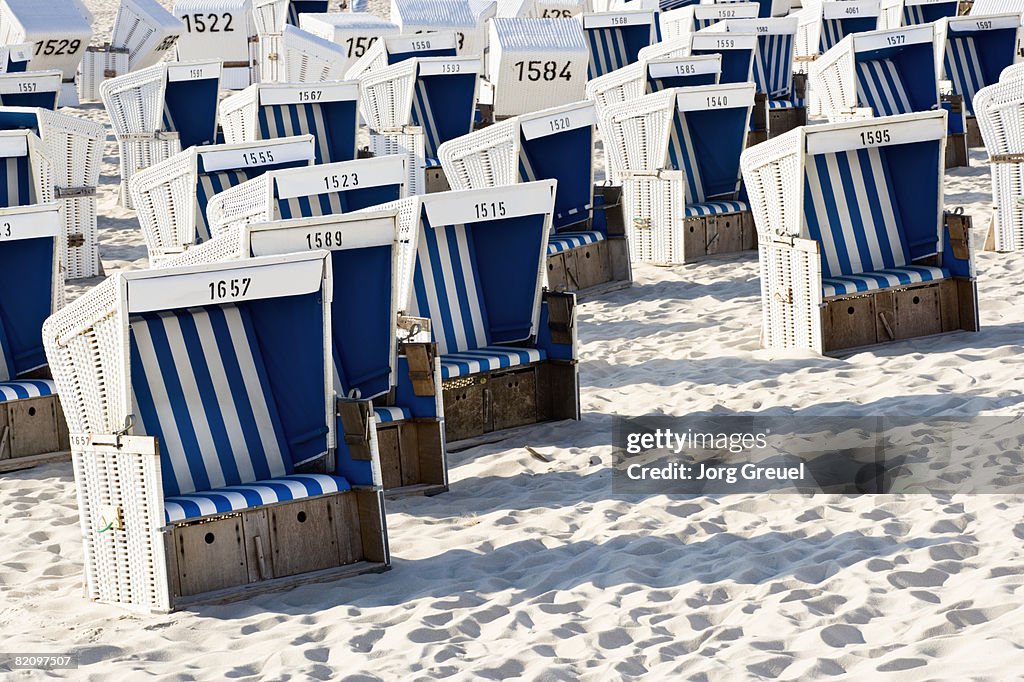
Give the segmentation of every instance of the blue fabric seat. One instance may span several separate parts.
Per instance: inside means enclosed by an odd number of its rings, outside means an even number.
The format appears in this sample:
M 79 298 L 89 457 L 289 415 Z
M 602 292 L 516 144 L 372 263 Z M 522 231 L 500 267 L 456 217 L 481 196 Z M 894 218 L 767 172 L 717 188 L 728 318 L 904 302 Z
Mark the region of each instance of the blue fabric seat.
M 382 424 L 404 421 L 412 417 L 412 413 L 410 409 L 403 407 L 391 406 L 385 407 L 375 407 L 374 412 L 377 423 Z
M 546 360 L 546 355 L 543 350 L 535 348 L 517 348 L 493 346 L 480 348 L 474 350 L 448 354 L 440 356 L 441 364 L 442 380 L 465 376 L 485 371 L 490 371 L 509 368 Z
M 753 73 L 758 92 L 765 93 L 769 99 L 781 99 L 790 97 L 792 93 L 793 79 L 792 67 L 795 42 L 795 34 L 763 34 L 758 37 L 758 48 L 755 56 Z
M 131 343 L 131 375 L 136 433 L 159 437 L 164 491 L 169 498 L 292 475 L 294 465 L 263 360 L 248 309 L 232 304 L 223 306 L 134 315 L 130 321 Z
M 48 396 L 56 394 L 56 388 L 53 380 L 24 380 L 20 381 L 8 381 L 0 382 L 0 402 L 12 401 L 16 400 Z
M 781 100 L 768 100 L 767 103 L 769 109 L 785 109 L 802 108 L 806 106 L 802 100 L 794 99 L 783 99 Z
M 549 256 L 586 245 L 596 243 L 605 239 L 603 233 L 596 231 L 587 231 L 585 232 L 571 232 L 556 234 L 549 238 L 547 253 Z
M 196 199 L 197 203 L 196 218 L 197 243 L 201 243 L 210 239 L 211 235 L 207 219 L 207 208 L 210 200 L 216 194 L 224 191 L 253 178 L 257 177 L 267 169 L 252 171 L 238 169 L 214 172 L 201 172 L 198 177 L 198 181 L 196 189 Z
M 686 205 L 685 217 L 695 217 L 727 214 L 740 212 L 748 210 L 747 204 L 739 201 L 710 201 Z
M 349 482 L 343 476 L 323 474 L 294 474 L 246 484 L 229 486 L 183 495 L 166 497 L 164 501 L 165 521 L 169 523 L 211 515 L 243 510 L 249 508 L 281 502 L 303 499 L 326 494 L 351 490 Z
M 938 281 L 951 277 L 949 271 L 943 268 L 927 266 L 910 266 L 902 267 L 822 279 L 824 298 L 883 290 L 925 282 Z
M 416 75 L 411 112 L 412 124 L 423 128 L 426 163 L 428 168 L 440 167 L 438 148 L 445 142 L 467 134 L 472 131 L 476 110 L 477 73 L 461 74 Z

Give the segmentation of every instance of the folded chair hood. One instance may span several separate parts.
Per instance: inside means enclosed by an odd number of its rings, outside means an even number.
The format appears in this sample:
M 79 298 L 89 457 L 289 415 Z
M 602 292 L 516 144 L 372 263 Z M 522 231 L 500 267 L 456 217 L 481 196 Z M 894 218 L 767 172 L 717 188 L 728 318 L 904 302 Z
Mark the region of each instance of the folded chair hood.
M 974 114 L 973 101 L 978 91 L 986 86 L 997 82 L 1003 70 L 1014 63 L 1021 30 L 1020 16 L 1015 14 L 979 15 L 944 19 L 937 24 L 937 40 L 940 52 L 939 78 L 951 81 L 953 93 L 963 95 L 965 111 L 970 114 Z

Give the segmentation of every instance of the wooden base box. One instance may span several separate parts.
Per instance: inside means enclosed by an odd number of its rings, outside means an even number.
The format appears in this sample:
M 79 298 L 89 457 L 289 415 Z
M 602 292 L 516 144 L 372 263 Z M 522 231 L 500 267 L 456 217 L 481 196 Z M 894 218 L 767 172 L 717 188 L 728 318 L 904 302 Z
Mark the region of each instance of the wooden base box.
M 412 495 L 432 495 L 444 492 L 448 489 L 446 460 L 440 421 L 435 420 L 410 420 L 399 422 L 377 424 L 377 439 L 385 494 L 390 498 Z
M 825 301 L 821 309 L 824 348 L 827 354 L 873 345 L 960 330 L 977 331 L 976 283 L 966 279 L 954 278 L 900 289 L 890 289 L 862 294 L 832 298 Z
M 956 133 L 947 135 L 945 154 L 945 164 L 946 168 L 966 167 L 970 165 L 968 150 L 967 135 L 963 133 Z
M 757 249 L 756 228 L 750 211 L 702 217 L 687 218 L 684 222 L 684 263 L 693 262 L 709 256 Z
M 976 116 L 966 116 L 966 143 L 968 148 L 977 148 L 985 146 Z
M 577 418 L 579 398 L 576 377 L 577 368 L 574 362 L 549 361 L 506 370 L 494 371 L 448 380 L 442 384 L 445 418 L 445 431 L 447 442 L 453 443 L 501 430 L 547 421 Z
M 213 517 L 177 523 L 164 529 L 172 604 L 176 608 L 204 602 L 227 601 L 247 596 L 252 592 L 289 587 L 299 582 L 309 582 L 387 569 L 387 545 L 383 530 L 383 508 L 379 491 L 354 490 L 265 506 Z
M 426 193 L 434 193 L 450 191 L 451 188 L 443 169 L 440 167 L 429 167 L 425 169 L 425 183 Z
M 41 397 L 9 401 L 0 403 L 0 473 L 32 467 L 43 463 L 70 459 L 70 447 L 68 430 L 58 396 Z
M 782 135 L 800 126 L 806 125 L 807 121 L 807 112 L 806 107 L 795 107 L 797 108 L 779 109 L 768 109 L 768 116 L 767 135 L 769 139 Z
M 599 288 L 601 292 L 629 286 L 631 282 L 628 247 L 626 240 L 622 238 L 611 238 L 568 250 L 547 257 L 548 288 L 553 291 L 596 292 Z

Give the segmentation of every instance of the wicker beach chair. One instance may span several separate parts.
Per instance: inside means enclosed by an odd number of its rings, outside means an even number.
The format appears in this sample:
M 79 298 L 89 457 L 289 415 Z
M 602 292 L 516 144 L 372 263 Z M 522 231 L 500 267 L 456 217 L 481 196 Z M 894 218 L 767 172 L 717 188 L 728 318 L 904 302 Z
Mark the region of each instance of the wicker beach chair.
M 0 130 L 28 130 L 38 135 L 51 163 L 54 199 L 58 201 L 63 219 L 63 227 L 59 241 L 59 257 L 65 279 L 89 278 L 100 274 L 98 243 L 96 195 L 100 173 L 105 135 L 103 125 L 62 113 L 36 108 L 0 107 Z
M 583 98 L 586 84 L 590 55 L 587 42 L 580 23 L 573 19 L 497 18 L 489 22 L 489 38 L 488 73 L 490 82 L 494 88 L 493 115 L 497 120 L 575 102 Z
M 313 135 L 316 146 L 316 163 L 329 163 L 351 160 L 356 157 L 356 142 L 359 108 L 359 86 L 355 82 L 331 81 L 314 84 L 255 84 L 243 91 L 225 98 L 219 107 L 225 141 L 229 143 L 253 142 L 297 135 Z
M 924 25 L 945 17 L 953 17 L 958 16 L 959 0 L 882 0 L 878 25 L 878 29 L 885 29 Z
M 359 80 L 363 117 L 371 131 L 371 137 L 400 135 L 414 136 L 419 128 L 423 138 L 424 168 L 410 167 L 410 172 L 418 176 L 426 175 L 422 186 L 427 192 L 442 191 L 449 187 L 438 159 L 438 148 L 445 142 L 469 133 L 474 126 L 481 61 L 475 58 L 419 57 L 404 60 L 380 70 L 365 73 Z M 413 149 L 410 159 L 418 152 L 418 143 L 404 144 Z M 411 178 L 409 185 L 413 192 L 419 188 L 419 183 Z
M 401 30 L 398 25 L 369 13 L 363 12 L 344 13 L 337 12 L 324 14 L 306 13 L 300 15 L 300 28 L 329 41 L 341 46 L 346 55 L 340 62 L 343 75 L 382 37 L 399 35 Z
M 242 143 L 193 147 L 149 168 L 140 171 L 132 178 L 130 189 L 152 265 L 158 266 L 195 245 L 208 241 L 211 237 L 207 216 L 208 204 L 214 195 L 272 170 L 308 166 L 314 162 L 314 140 L 310 135 Z
M 207 222 L 212 236 L 236 232 L 247 224 L 344 214 L 405 198 L 408 175 L 405 157 L 396 155 L 271 171 L 218 193 L 207 204 Z
M 740 198 L 740 156 L 747 144 L 747 130 L 754 101 L 754 83 L 671 88 L 627 102 L 607 107 L 600 122 L 608 155 L 622 182 L 626 231 L 633 260 L 661 263 L 682 263 L 708 256 L 753 249 L 756 245 L 754 229 L 748 206 Z
M 391 0 L 390 20 L 399 26 L 403 35 L 424 34 L 438 32 L 455 32 L 457 52 L 459 56 L 474 57 L 483 57 L 486 45 L 486 34 L 468 0 Z
M 946 122 L 943 110 L 804 127 L 745 152 L 742 171 L 757 225 L 760 252 L 764 346 L 776 349 L 796 348 L 826 353 L 955 330 L 978 329 L 977 301 L 968 220 L 962 215 L 943 212 L 943 181 Z
M 632 280 L 617 188 L 595 187 L 593 158 L 596 135 L 597 115 L 592 102 L 583 101 L 509 119 L 444 144 L 440 150 L 441 162 L 454 189 L 476 189 L 546 180 L 557 180 L 552 226 L 554 231 L 547 241 L 547 283 L 550 290 L 591 294 L 629 286 Z M 605 206 L 606 190 L 611 205 Z
M 221 60 L 222 66 L 221 87 L 230 90 L 241 90 L 253 83 L 253 67 L 258 61 L 258 40 L 252 15 L 252 0 L 175 0 L 172 14 L 184 23 L 185 29 L 177 41 L 177 59 L 183 61 Z
M 1024 74 L 1014 78 L 1006 75 L 997 83 L 981 89 L 974 100 L 974 109 L 982 136 L 991 161 L 990 167 L 994 208 L 993 220 L 986 248 L 1002 252 L 1024 250 L 1024 206 L 1018 201 L 1024 194 L 1024 147 L 1022 125 L 1024 118 Z
M 75 86 L 75 76 L 92 36 L 92 18 L 76 0 L 0 0 L 0 45 L 13 45 L 27 43 L 32 44 L 32 56 L 27 66 L 27 71 L 60 71 L 62 80 L 61 103 L 66 106 L 77 105 L 77 90 Z
M 406 314 L 428 318 L 440 364 L 421 356 L 409 364 L 420 379 L 414 387 L 417 397 L 434 398 L 439 374 L 447 443 L 461 441 L 517 426 L 552 420 L 579 418 L 578 377 L 574 307 L 575 294 L 542 291 L 547 243 L 551 228 L 555 182 L 546 181 L 501 187 L 421 195 L 370 210 L 397 209 L 401 217 L 399 291 L 413 291 Z
M 63 234 L 59 206 L 54 203 L 21 203 L 20 189 L 33 174 L 25 154 L 9 156 L 27 137 L 0 132 L 0 172 L 5 177 L 4 190 L 0 195 L 5 206 L 0 209 L 0 288 L 18 294 L 0 296 L 0 472 L 6 472 L 68 457 L 70 449 L 66 424 L 54 383 L 49 376 L 42 338 L 43 321 L 64 304 L 64 280 L 60 265 L 58 244 Z M 11 182 L 17 196 L 10 196 Z
M 587 0 L 498 0 L 496 17 L 525 18 L 563 19 L 573 18 L 582 15 L 587 9 Z
M 57 387 L 63 392 L 72 445 L 84 553 L 86 592 L 90 599 L 142 611 L 166 611 L 206 601 L 239 598 L 256 590 L 388 569 L 389 559 L 377 451 L 368 431 L 362 443 L 336 438 L 335 401 L 330 385 L 331 269 L 327 252 L 306 253 L 116 274 L 51 317 L 44 326 L 44 342 Z
M 133 208 L 128 188 L 132 176 L 139 170 L 161 162 L 183 149 L 215 142 L 217 137 L 217 107 L 221 74 L 221 61 L 207 61 L 163 63 L 106 81 L 101 86 L 101 95 L 119 145 L 121 160 L 121 200 L 124 206 Z
M 259 33 L 260 58 L 259 63 L 259 81 L 266 83 L 316 83 L 341 80 L 345 72 L 345 52 L 341 46 L 287 23 L 280 34 Z
M 587 98 L 595 103 L 599 117 L 608 105 L 634 100 L 643 95 L 674 87 L 718 84 L 721 71 L 722 58 L 719 53 L 710 55 L 643 58 L 636 63 L 589 81 L 586 88 Z

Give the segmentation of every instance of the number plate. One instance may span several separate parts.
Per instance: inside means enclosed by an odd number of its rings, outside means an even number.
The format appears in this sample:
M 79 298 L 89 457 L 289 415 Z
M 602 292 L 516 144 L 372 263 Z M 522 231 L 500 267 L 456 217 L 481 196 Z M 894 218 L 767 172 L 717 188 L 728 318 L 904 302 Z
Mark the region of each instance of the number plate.
M 19 44 L 17 45 L 9 46 L 9 60 L 16 62 L 22 62 L 29 61 L 32 57 L 32 50 L 33 48 L 31 44 Z
M 219 62 L 189 63 L 168 64 L 168 82 L 176 82 L 217 78 L 221 77 L 221 65 Z
M 941 116 L 931 116 L 926 119 L 920 120 L 892 122 L 884 125 L 864 124 L 826 131 L 816 132 L 812 126 L 806 128 L 807 153 L 813 155 L 860 149 L 873 146 L 886 146 L 925 141 L 937 141 L 946 135 L 944 120 Z
M 9 241 L 45 237 L 57 237 L 61 231 L 62 224 L 58 210 L 52 209 L 38 208 L 30 211 L 21 210 L 16 213 L 6 213 L 0 210 L 0 241 Z
M 232 149 L 204 152 L 199 152 L 205 172 L 280 164 L 298 161 L 312 161 L 315 157 L 312 140 L 273 144 L 264 144 L 254 143 Z
M 732 35 L 725 33 L 709 33 L 705 35 L 701 33 L 694 33 L 692 37 L 691 49 L 703 51 L 742 50 L 752 50 L 756 48 L 757 35 L 739 34 Z
M 27 139 L 24 134 L 18 133 L 9 133 L 5 134 L 0 134 L 0 158 L 22 157 L 27 155 L 28 151 L 28 144 Z
M 403 184 L 408 178 L 403 156 L 390 155 L 375 158 L 313 166 L 284 172 L 275 177 L 278 199 L 288 199 L 316 195 L 331 192 Z
M 580 107 L 559 113 L 531 119 L 527 118 L 521 121 L 522 132 L 527 141 L 542 137 L 597 124 L 597 118 L 596 111 L 591 103 Z
M 444 32 L 425 35 L 411 35 L 390 37 L 386 39 L 386 45 L 389 53 L 404 53 L 431 50 L 446 50 L 457 49 L 457 38 L 454 33 Z
M 902 46 L 921 43 L 930 43 L 933 39 L 933 27 L 929 24 L 924 26 L 881 32 L 872 35 L 854 34 L 854 48 L 856 52 L 862 52 L 885 48 Z
M 467 74 L 476 74 L 480 72 L 482 62 L 478 59 L 459 59 L 429 58 L 419 63 L 419 76 L 425 76 L 444 75 Z
M 713 59 L 705 57 L 697 57 L 693 58 L 673 58 L 648 61 L 648 76 L 655 79 L 682 76 L 691 76 L 721 73 L 721 66 L 720 59 Z
M 728 23 L 729 32 L 781 35 L 791 35 L 796 33 L 799 21 L 794 17 L 785 17 L 783 18 L 770 18 L 738 19 Z
M 652 25 L 654 21 L 654 13 L 650 11 L 642 11 L 638 12 L 604 13 L 584 15 L 583 19 L 584 29 L 605 28 L 612 28 L 629 26 Z
M 260 105 L 275 105 L 298 104 L 321 102 L 352 101 L 357 100 L 359 88 L 358 83 L 352 82 L 341 82 L 337 83 L 321 83 L 304 87 L 288 86 L 281 87 L 273 86 L 265 86 L 260 91 Z
M 859 0 L 845 0 L 838 2 L 827 2 L 823 4 L 822 10 L 824 19 L 828 20 L 863 17 L 877 17 L 880 12 L 880 2 L 877 0 L 863 1 Z
M 0 94 L 55 92 L 60 89 L 62 77 L 60 72 L 50 72 L 43 75 L 37 73 L 29 75 L 11 74 L 0 80 Z
M 688 88 L 680 92 L 677 96 L 677 107 L 679 111 L 688 111 L 714 109 L 729 109 L 753 106 L 755 87 L 751 82 L 743 84 L 711 86 L 696 88 Z
M 754 3 L 743 2 L 724 5 L 693 5 L 695 18 L 699 20 L 718 19 L 750 19 L 757 18 L 759 11 L 759 3 Z
M 951 32 L 969 32 L 985 30 L 1016 29 L 1020 24 L 1020 20 L 1015 16 L 1003 16 L 984 18 L 967 17 L 949 18 L 948 30 Z
M 172 271 L 161 276 L 143 272 L 136 276 L 127 276 L 129 313 L 137 313 L 223 303 L 307 294 L 320 289 L 323 277 L 323 260 L 306 256 L 300 260 L 242 267 L 219 267 L 214 271 L 176 273 Z
M 549 181 L 494 188 L 469 192 L 441 193 L 424 196 L 423 203 L 430 224 L 435 227 L 476 222 L 485 220 L 512 218 L 550 212 L 553 208 L 553 183 Z M 485 210 L 479 209 L 486 204 Z
M 262 256 L 295 253 L 312 250 L 339 250 L 363 248 L 393 244 L 397 241 L 397 223 L 395 218 L 367 218 L 352 220 L 351 213 L 346 219 L 328 220 L 300 221 L 307 224 L 294 225 L 295 221 L 268 223 L 253 226 L 248 230 L 250 250 L 253 256 Z

